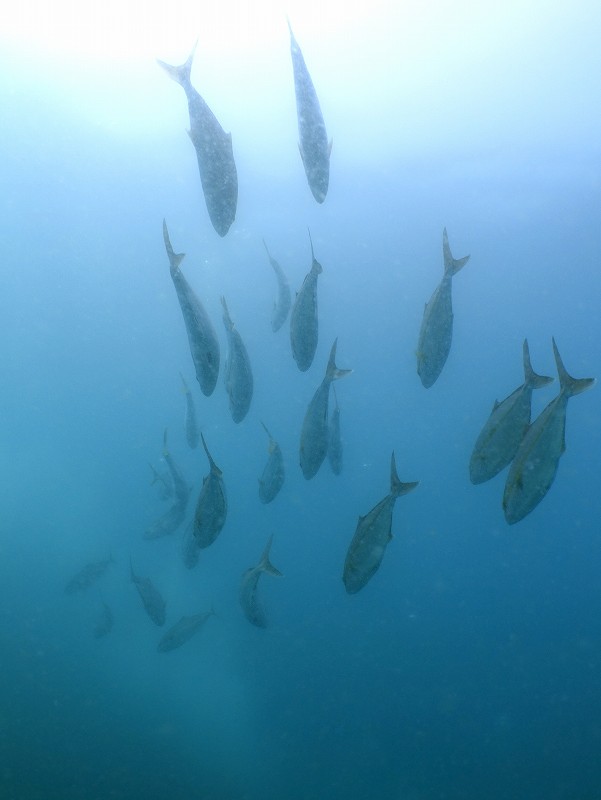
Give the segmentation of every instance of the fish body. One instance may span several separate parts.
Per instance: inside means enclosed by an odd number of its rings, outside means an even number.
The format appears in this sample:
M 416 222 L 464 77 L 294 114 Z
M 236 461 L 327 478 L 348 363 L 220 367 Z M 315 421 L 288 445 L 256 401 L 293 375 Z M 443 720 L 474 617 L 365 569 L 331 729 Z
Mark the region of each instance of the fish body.
M 270 537 L 260 560 L 259 564 L 246 570 L 242 575 L 239 593 L 239 601 L 246 617 L 251 624 L 263 628 L 267 627 L 267 620 L 265 610 L 257 592 L 259 579 L 264 572 L 274 576 L 282 576 L 281 572 L 270 562 L 269 555 L 273 537 Z
M 76 573 L 70 581 L 66 584 L 65 591 L 68 594 L 72 594 L 85 591 L 100 579 L 107 569 L 114 561 L 111 554 L 109 558 L 86 564 L 80 571 Z
M 442 279 L 425 308 L 418 340 L 417 355 L 417 370 L 424 387 L 428 388 L 432 386 L 440 375 L 449 354 L 452 340 L 453 321 L 452 300 L 452 277 L 469 261 L 469 255 L 459 259 L 454 259 L 451 253 L 446 228 L 443 232 L 443 244 L 444 274 Z
M 114 617 L 109 606 L 103 601 L 102 605 L 103 607 L 102 612 L 98 621 L 94 628 L 93 633 L 94 638 L 98 639 L 104 637 L 112 630 L 114 623 Z
M 271 255 L 264 240 L 262 240 L 270 263 L 275 273 L 278 285 L 278 295 L 277 299 L 274 303 L 271 321 L 272 330 L 276 332 L 282 327 L 289 313 L 291 305 L 291 292 L 288 280 L 280 265 Z
M 335 475 L 340 475 L 342 471 L 342 442 L 340 428 L 340 410 L 336 394 L 335 387 L 333 387 L 335 402 L 335 406 L 329 421 L 328 446 L 328 459 L 332 470 Z
M 269 503 L 276 497 L 283 485 L 285 476 L 284 466 L 282 452 L 278 443 L 274 440 L 266 426 L 262 423 L 263 427 L 269 437 L 268 454 L 268 460 L 259 479 L 259 497 L 261 502 L 265 504 Z
M 183 616 L 177 623 L 167 630 L 159 642 L 157 648 L 158 652 L 167 652 L 179 648 L 200 630 L 209 617 L 213 616 L 215 613 L 212 608 L 210 611 L 190 616 Z
M 326 197 L 329 184 L 329 168 L 331 145 L 328 141 L 325 125 L 319 101 L 302 53 L 288 22 L 290 33 L 291 56 L 293 68 L 299 137 L 299 149 L 309 186 L 316 201 L 322 204 Z
M 550 377 L 538 375 L 533 370 L 531 365 L 527 340 L 524 340 L 523 348 L 524 383 L 500 403 L 496 402 L 490 416 L 478 437 L 471 456 L 469 468 L 471 482 L 475 484 L 481 483 L 494 477 L 512 461 L 530 424 L 531 416 L 531 401 L 533 389 L 545 386 L 554 379 Z
M 594 386 L 595 379 L 588 378 L 580 379 L 572 378 L 565 369 L 554 339 L 553 348 L 560 381 L 560 392 L 547 406 L 528 429 L 522 440 L 508 473 L 503 498 L 503 507 L 506 520 L 510 525 L 520 521 L 532 511 L 544 497 L 555 479 L 560 458 L 565 450 L 565 426 L 567 405 L 569 398 Z
M 227 514 L 227 499 L 221 470 L 217 467 L 210 454 L 203 436 L 201 433 L 201 439 L 210 464 L 210 473 L 203 478 L 203 483 L 196 507 L 193 525 L 193 534 L 200 549 L 210 546 L 215 540 L 224 526 Z
M 140 577 L 135 574 L 130 559 L 130 577 L 136 588 L 140 597 L 145 610 L 152 621 L 158 626 L 163 626 L 166 618 L 166 604 L 161 594 L 149 578 Z
M 194 534 L 194 528 L 193 521 L 191 521 L 185 531 L 182 543 L 182 555 L 184 564 L 187 569 L 193 569 L 198 563 L 200 555 L 200 548 Z
M 201 302 L 182 273 L 179 266 L 186 254 L 175 254 L 171 245 L 165 220 L 163 220 L 163 233 L 165 245 L 170 264 L 170 273 L 177 295 L 184 321 L 197 380 L 204 395 L 209 396 L 214 391 L 218 376 L 220 359 L 220 350 L 216 332 Z
M 225 363 L 224 375 L 225 387 L 228 395 L 230 412 L 234 423 L 240 423 L 249 411 L 253 393 L 253 375 L 247 350 L 241 337 L 234 325 L 229 313 L 225 299 L 222 296 L 223 317 L 228 343 L 228 352 Z
M 194 401 L 192 394 L 182 374 L 180 372 L 186 403 L 184 424 L 186 439 L 190 448 L 195 449 L 198 445 L 200 438 Z
M 324 270 L 314 256 L 313 246 L 311 240 L 312 265 L 303 282 L 301 289 L 297 294 L 291 311 L 290 337 L 293 357 L 298 367 L 302 371 L 308 370 L 312 363 L 318 343 L 317 283 L 318 276 Z
M 300 463 L 303 474 L 306 479 L 310 479 L 316 474 L 324 460 L 328 451 L 329 439 L 329 390 L 332 382 L 349 374 L 352 370 L 339 370 L 335 363 L 337 340 L 335 340 L 331 349 L 325 376 L 309 404 L 303 422 L 300 441 Z
M 172 79 L 181 85 L 187 97 L 190 122 L 189 135 L 196 152 L 201 182 L 207 208 L 213 227 L 220 236 L 225 236 L 234 220 L 236 214 L 238 191 L 238 183 L 237 172 L 233 154 L 231 134 L 225 132 L 206 102 L 191 84 L 190 76 L 195 47 L 186 62 L 179 66 L 173 66 L 159 60 L 158 62 Z
M 347 593 L 352 594 L 357 592 L 365 586 L 379 568 L 387 546 L 392 537 L 391 527 L 393 510 L 397 498 L 408 493 L 417 487 L 418 482 L 404 483 L 400 482 L 396 469 L 394 451 L 391 458 L 391 484 L 390 493 L 382 500 L 364 517 L 360 516 L 355 533 L 348 549 L 343 570 L 343 580 Z

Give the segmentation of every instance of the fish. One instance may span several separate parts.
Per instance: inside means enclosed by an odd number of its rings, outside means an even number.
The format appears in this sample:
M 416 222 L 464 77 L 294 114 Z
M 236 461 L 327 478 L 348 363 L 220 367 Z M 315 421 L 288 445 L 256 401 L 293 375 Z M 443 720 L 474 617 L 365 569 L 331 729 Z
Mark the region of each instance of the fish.
M 65 594 L 71 594 L 84 591 L 99 580 L 111 564 L 116 563 L 110 554 L 109 558 L 86 564 L 81 570 L 77 572 L 65 586 Z
M 175 463 L 168 449 L 167 442 L 167 431 L 165 429 L 163 443 L 163 457 L 168 467 L 173 490 L 174 500 L 167 512 L 145 530 L 144 539 L 151 540 L 173 534 L 185 519 L 186 511 L 190 492 L 190 488 Z
M 425 308 L 420 330 L 417 349 L 417 370 L 424 388 L 430 388 L 438 378 L 443 368 L 449 354 L 451 345 L 453 324 L 452 297 L 452 277 L 463 268 L 469 259 L 469 255 L 459 259 L 454 259 L 451 253 L 446 228 L 443 232 L 443 244 L 444 274 L 442 279 Z
M 114 617 L 109 606 L 103 601 L 102 604 L 103 607 L 101 615 L 94 628 L 93 635 L 96 639 L 102 638 L 112 630 L 114 623 Z
M 334 392 L 335 406 L 329 421 L 328 446 L 328 459 L 332 470 L 335 475 L 340 475 L 342 471 L 342 443 L 340 429 L 340 410 L 335 389 L 335 387 L 332 387 Z
M 273 332 L 277 332 L 283 325 L 289 313 L 291 305 L 291 293 L 289 283 L 283 270 L 279 263 L 271 256 L 264 239 L 263 242 L 268 258 L 277 278 L 278 286 L 278 296 L 276 301 L 274 301 L 271 322 Z
M 251 403 L 253 392 L 253 376 L 250 361 L 246 347 L 230 316 L 225 298 L 221 296 L 221 301 L 223 309 L 223 319 L 226 331 L 228 343 L 228 351 L 225 363 L 224 376 L 225 385 L 229 400 L 229 407 L 232 418 L 235 423 L 241 422 L 247 414 Z
M 511 464 L 505 486 L 502 504 L 506 521 L 510 525 L 518 522 L 528 515 L 543 499 L 552 485 L 556 475 L 560 458 L 565 451 L 565 430 L 567 405 L 570 398 L 591 388 L 597 381 L 593 378 L 575 379 L 567 373 L 554 339 L 552 343 L 560 384 L 559 394 L 552 400 L 529 427 L 521 442 L 514 459 Z
M 300 441 L 300 465 L 305 478 L 310 479 L 316 474 L 327 454 L 329 439 L 328 417 L 329 395 L 330 386 L 333 381 L 344 377 L 353 371 L 349 369 L 339 370 L 335 363 L 337 344 L 337 338 L 332 346 L 324 378 L 309 404 L 303 422 Z
M 332 143 L 328 141 L 324 120 L 319 101 L 310 75 L 305 63 L 303 55 L 295 38 L 289 20 L 288 22 L 295 89 L 299 138 L 299 150 L 311 192 L 318 203 L 323 203 L 328 192 L 330 159 Z
M 130 558 L 130 573 L 131 581 L 134 583 L 146 612 L 152 621 L 158 626 L 163 626 L 166 618 L 166 604 L 162 596 L 150 579 L 138 576 L 134 572 L 132 563 Z
M 275 576 L 282 576 L 281 572 L 270 562 L 269 557 L 273 536 L 270 536 L 260 560 L 257 565 L 246 570 L 242 575 L 239 593 L 240 604 L 248 621 L 255 626 L 263 628 L 267 627 L 267 620 L 264 607 L 259 598 L 257 590 L 259 578 L 265 573 Z
M 356 593 L 368 583 L 380 566 L 387 546 L 392 538 L 392 514 L 397 498 L 407 494 L 415 489 L 419 482 L 404 483 L 399 480 L 396 467 L 394 451 L 391 457 L 390 482 L 390 493 L 364 516 L 359 517 L 355 533 L 348 548 L 344 565 L 343 580 L 347 593 L 352 594 Z
M 170 265 L 170 273 L 174 284 L 184 321 L 197 380 L 204 395 L 209 397 L 214 390 L 217 382 L 220 362 L 220 348 L 216 332 L 200 300 L 183 275 L 179 266 L 186 254 L 176 254 L 172 248 L 167 227 L 165 220 L 163 220 L 163 237 Z
M 264 423 L 260 422 L 269 438 L 268 453 L 269 453 L 267 462 L 259 479 L 259 498 L 262 503 L 267 504 L 271 502 L 278 494 L 284 482 L 285 474 L 282 452 L 279 444 L 275 441 Z
M 201 182 L 207 208 L 212 225 L 219 236 L 224 237 L 230 229 L 236 214 L 238 194 L 238 182 L 236 166 L 233 153 L 231 133 L 226 133 L 205 101 L 191 84 L 191 69 L 197 42 L 190 55 L 184 64 L 176 67 L 157 59 L 159 65 L 184 89 L 188 102 L 190 129 L 188 133 L 196 152 Z
M 200 438 L 197 422 L 195 406 L 192 394 L 181 372 L 180 377 L 182 381 L 186 402 L 186 406 L 184 424 L 186 439 L 190 448 L 193 449 L 197 448 Z
M 207 620 L 207 619 L 216 614 L 212 608 L 210 611 L 190 616 L 182 616 L 180 620 L 165 632 L 158 644 L 157 649 L 160 652 L 167 652 L 179 648 L 189 640 L 193 635 L 197 633 Z
M 298 367 L 302 371 L 308 370 L 312 363 L 316 351 L 318 340 L 317 287 L 317 280 L 323 269 L 321 265 L 315 258 L 310 232 L 309 236 L 311 245 L 312 263 L 310 270 L 303 282 L 301 289 L 297 294 L 291 311 L 290 337 L 293 357 Z
M 227 502 L 226 493 L 221 471 L 214 462 L 208 450 L 204 437 L 201 432 L 201 440 L 210 463 L 210 473 L 203 478 L 203 484 L 197 502 L 193 525 L 193 532 L 199 548 L 204 549 L 213 543 L 221 531 L 225 523 L 227 514 Z
M 471 483 L 477 484 L 490 480 L 508 465 L 514 458 L 531 421 L 531 403 L 533 389 L 545 387 L 554 378 L 536 374 L 531 367 L 528 342 L 524 339 L 523 352 L 524 383 L 500 403 L 496 401 L 489 417 L 478 437 L 470 459 L 469 470 Z

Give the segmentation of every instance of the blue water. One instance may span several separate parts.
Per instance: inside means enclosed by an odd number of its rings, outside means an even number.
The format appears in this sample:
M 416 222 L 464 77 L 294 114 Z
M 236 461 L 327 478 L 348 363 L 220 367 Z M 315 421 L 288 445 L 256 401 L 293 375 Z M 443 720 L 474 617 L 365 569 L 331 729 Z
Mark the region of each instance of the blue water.
M 445 63 L 430 65 L 430 93 L 405 116 L 400 93 L 379 84 L 364 118 L 362 83 L 354 102 L 340 62 L 328 78 L 319 36 L 306 51 L 333 144 L 329 195 L 322 207 L 312 200 L 298 155 L 292 78 L 284 29 L 270 84 L 239 101 L 233 79 L 223 97 L 204 93 L 202 74 L 215 64 L 197 67 L 192 79 L 232 135 L 241 188 L 236 221 L 223 241 L 212 230 L 202 197 L 183 92 L 152 63 L 83 71 L 33 53 L 19 71 L 11 48 L 2 52 L 2 213 L 0 527 L 0 796 L 4 800 L 119 800 L 177 798 L 184 800 L 343 800 L 601 799 L 601 493 L 600 388 L 569 401 L 565 453 L 548 496 L 522 523 L 507 527 L 501 506 L 505 473 L 476 488 L 467 477 L 471 448 L 493 405 L 522 383 L 521 344 L 528 336 L 534 370 L 554 376 L 552 335 L 571 375 L 601 377 L 599 231 L 601 183 L 596 65 L 588 35 L 561 83 L 561 68 L 506 85 L 482 63 L 477 76 L 493 98 L 481 112 L 466 87 L 444 80 Z M 163 430 L 168 427 L 172 454 L 193 486 L 190 514 L 208 466 L 203 450 L 190 451 L 185 440 L 179 370 L 193 389 L 202 429 L 226 484 L 230 510 L 223 532 L 191 572 L 182 565 L 182 530 L 160 541 L 144 541 L 142 532 L 168 507 L 151 484 L 148 461 L 160 468 Z M 198 390 L 160 231 L 166 216 L 174 248 L 187 254 L 181 268 L 206 304 L 226 352 L 219 300 L 222 293 L 250 353 L 256 385 L 250 413 L 238 427 L 230 420 L 223 382 L 209 399 Z M 298 288 L 310 264 L 308 225 L 323 272 L 319 279 L 319 347 L 311 370 L 301 375 L 291 357 L 288 327 L 273 335 L 269 321 L 276 287 L 261 238 Z M 333 338 L 338 337 L 338 365 L 354 373 L 337 384 L 344 444 L 344 471 L 337 479 L 325 463 L 313 481 L 305 482 L 298 465 L 298 440 L 305 408 L 322 378 Z M 391 450 L 403 481 L 420 480 L 418 490 L 396 502 L 392 539 L 378 573 L 357 596 L 346 595 L 341 579 L 343 560 L 358 519 L 388 493 Z M 452 351 L 438 383 L 425 391 L 416 373 L 415 350 L 424 305 L 442 276 L 442 227 L 447 227 L 454 256 L 472 255 L 453 283 L 455 319 Z M 167 625 L 214 606 L 217 614 L 186 646 L 165 655 L 155 650 L 162 632 L 149 621 L 129 580 L 129 556 L 140 574 L 151 577 L 167 600 Z M 250 626 L 237 603 L 240 576 L 258 557 L 273 533 L 272 561 L 285 576 L 260 580 L 270 626 L 264 631 Z M 268 453 L 262 420 L 283 448 L 287 473 L 283 490 L 271 505 L 259 504 L 257 481 Z M 66 596 L 63 586 L 83 565 L 112 553 L 117 563 L 85 594 Z M 115 626 L 105 638 L 93 639 L 103 600 L 114 610 Z M 533 396 L 536 416 L 558 391 L 557 381 Z

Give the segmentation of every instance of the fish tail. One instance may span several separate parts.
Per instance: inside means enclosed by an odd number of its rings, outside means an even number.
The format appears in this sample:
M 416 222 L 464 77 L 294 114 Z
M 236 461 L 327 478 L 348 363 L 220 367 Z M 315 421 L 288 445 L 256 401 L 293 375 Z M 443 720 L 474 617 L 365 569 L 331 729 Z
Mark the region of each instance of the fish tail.
M 283 576 L 283 574 L 271 563 L 269 559 L 269 555 L 273 538 L 272 534 L 269 539 L 263 552 L 259 566 L 261 570 L 273 576 Z
M 267 434 L 270 440 L 270 441 L 274 439 L 273 438 L 269 430 L 265 424 L 261 421 L 261 424 L 263 428 Z
M 175 272 L 185 257 L 185 253 L 175 253 L 171 244 L 167 226 L 165 218 L 163 220 L 163 234 L 164 242 L 170 265 L 171 272 Z
M 157 58 L 157 63 L 162 67 L 171 78 L 184 87 L 190 83 L 191 69 L 195 52 L 199 40 L 197 40 L 187 60 L 181 65 L 171 65 Z
M 543 387 L 553 381 L 552 377 L 537 374 L 534 371 L 531 364 L 528 343 L 526 338 L 523 344 L 523 361 L 525 384 L 527 388 L 535 389 Z
M 208 449 L 204 436 L 201 431 L 201 440 L 210 465 L 210 469 L 221 475 L 221 470 L 217 466 L 214 461 Z
M 337 345 L 337 337 L 332 346 L 326 371 L 326 378 L 331 381 L 333 381 L 344 377 L 352 372 L 352 369 L 339 369 L 336 365 L 335 361 Z
M 223 318 L 225 326 L 227 330 L 233 330 L 234 326 L 233 322 L 230 315 L 226 302 L 225 297 L 221 295 L 220 301 L 221 299 L 221 303 L 223 310 Z
M 320 263 L 316 261 L 314 254 L 314 250 L 310 230 L 308 227 L 308 231 L 310 242 L 312 258 L 312 268 L 319 274 L 323 272 L 323 269 Z
M 443 248 L 444 268 L 445 274 L 456 275 L 468 261 L 470 257 L 469 255 L 459 259 L 454 259 L 451 252 L 446 228 L 443 229 Z
M 399 497 L 410 492 L 418 486 L 419 482 L 413 482 L 405 483 L 401 482 L 398 476 L 396 466 L 395 455 L 393 450 L 391 458 L 391 475 L 390 479 L 391 485 L 390 492 L 395 497 Z
M 552 340 L 555 359 L 560 380 L 561 392 L 568 397 L 579 394 L 590 388 L 596 383 L 596 379 L 592 378 L 587 378 L 577 379 L 570 376 L 565 367 L 559 353 L 554 337 Z

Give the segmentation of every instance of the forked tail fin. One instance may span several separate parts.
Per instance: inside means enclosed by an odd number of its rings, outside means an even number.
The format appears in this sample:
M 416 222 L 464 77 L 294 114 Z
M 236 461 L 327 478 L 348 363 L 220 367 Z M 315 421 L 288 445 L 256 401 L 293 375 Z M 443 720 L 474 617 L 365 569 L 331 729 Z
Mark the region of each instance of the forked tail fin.
M 552 377 L 540 375 L 534 372 L 531 364 L 528 343 L 526 338 L 523 344 L 523 358 L 524 378 L 526 387 L 530 389 L 540 388 L 548 384 L 553 381 Z
M 443 249 L 444 269 L 445 275 L 447 274 L 454 275 L 462 269 L 471 257 L 468 255 L 460 259 L 454 259 L 451 252 L 446 228 L 443 229 Z
M 562 393 L 568 397 L 570 397 L 581 393 L 592 387 L 596 383 L 596 379 L 592 378 L 586 378 L 576 379 L 569 375 L 564 366 L 555 341 L 553 337 L 552 341 L 555 359 L 557 367 L 560 383 Z
M 395 497 L 399 497 L 408 493 L 415 489 L 418 485 L 420 481 L 405 483 L 401 482 L 397 473 L 394 450 L 391 457 L 391 473 L 390 480 L 391 486 L 390 490 L 392 495 Z

